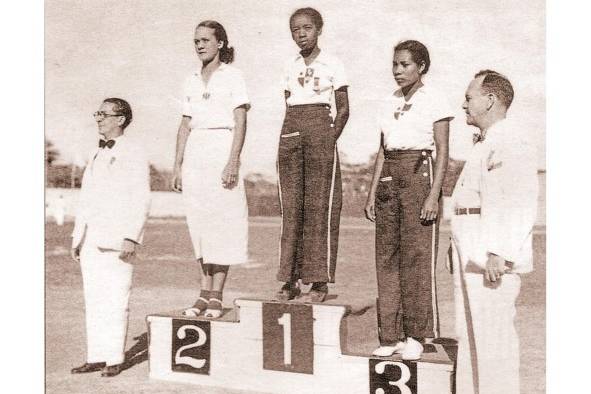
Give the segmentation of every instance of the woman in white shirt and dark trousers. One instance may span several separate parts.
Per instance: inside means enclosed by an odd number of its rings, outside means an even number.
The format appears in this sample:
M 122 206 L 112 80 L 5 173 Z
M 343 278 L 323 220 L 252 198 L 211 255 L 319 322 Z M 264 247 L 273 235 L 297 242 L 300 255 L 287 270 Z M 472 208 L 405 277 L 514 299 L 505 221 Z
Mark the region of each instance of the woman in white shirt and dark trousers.
M 299 282 L 312 283 L 310 291 L 297 300 L 304 302 L 323 302 L 328 292 L 328 282 L 334 283 L 338 242 L 338 235 L 342 198 L 340 171 L 336 142 L 346 123 L 349 115 L 346 77 L 342 61 L 320 50 L 317 44 L 318 36 L 322 33 L 323 21 L 321 15 L 313 8 L 303 8 L 295 11 L 290 18 L 291 36 L 300 49 L 300 54 L 289 61 L 286 68 L 284 82 L 286 113 L 280 137 L 278 156 L 279 185 L 282 221 L 280 265 L 277 279 L 285 283 L 276 295 L 278 300 L 291 300 L 301 293 Z M 333 94 L 337 114 L 333 120 L 330 112 Z
M 400 88 L 385 100 L 379 112 L 380 146 L 365 210 L 367 218 L 376 223 L 376 268 L 378 287 L 378 320 L 380 347 L 373 352 L 377 356 L 389 356 L 395 353 L 401 353 L 404 360 L 415 360 L 420 358 L 423 351 L 422 340 L 426 337 L 438 336 L 438 317 L 435 284 L 435 265 L 437 254 L 438 231 L 441 190 L 448 162 L 449 121 L 453 118 L 443 95 L 424 85 L 422 80 L 431 65 L 427 48 L 421 42 L 409 40 L 401 42 L 394 48 L 393 75 Z M 434 149 L 438 155 L 434 164 Z
M 173 190 L 183 193 L 189 230 L 195 254 L 201 269 L 201 289 L 199 297 L 193 306 L 183 312 L 187 317 L 202 314 L 206 317 L 216 318 L 222 315 L 222 294 L 229 266 L 247 262 L 248 227 L 248 213 L 245 192 L 242 179 L 239 173 L 240 155 L 245 138 L 247 110 L 250 106 L 245 84 L 241 71 L 230 65 L 234 56 L 233 48 L 229 47 L 227 34 L 222 25 L 214 21 L 203 21 L 197 26 L 194 39 L 196 52 L 202 63 L 201 69 L 186 80 L 183 101 L 183 115 L 178 132 L 173 179 Z

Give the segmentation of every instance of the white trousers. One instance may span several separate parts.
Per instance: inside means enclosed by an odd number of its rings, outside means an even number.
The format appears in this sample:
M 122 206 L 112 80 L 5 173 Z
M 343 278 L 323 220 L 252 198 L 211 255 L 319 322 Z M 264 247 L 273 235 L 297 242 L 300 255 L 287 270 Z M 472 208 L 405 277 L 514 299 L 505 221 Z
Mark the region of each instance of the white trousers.
M 516 312 L 515 303 L 519 294 L 521 281 L 518 274 L 504 274 L 496 287 L 491 286 L 482 273 L 465 272 L 474 245 L 478 245 L 478 223 L 480 219 L 478 215 L 459 215 L 452 218 L 452 235 L 455 309 L 456 317 L 456 334 L 458 338 L 458 357 L 456 371 L 456 394 L 518 394 L 520 390 L 519 365 L 519 341 L 514 323 Z
M 94 245 L 86 241 L 81 250 L 81 267 L 84 291 L 86 315 L 87 349 L 87 362 L 105 362 L 109 365 L 121 364 L 124 360 L 125 342 L 128 320 L 128 303 L 131 289 L 133 266 L 119 259 L 119 251 L 102 252 Z

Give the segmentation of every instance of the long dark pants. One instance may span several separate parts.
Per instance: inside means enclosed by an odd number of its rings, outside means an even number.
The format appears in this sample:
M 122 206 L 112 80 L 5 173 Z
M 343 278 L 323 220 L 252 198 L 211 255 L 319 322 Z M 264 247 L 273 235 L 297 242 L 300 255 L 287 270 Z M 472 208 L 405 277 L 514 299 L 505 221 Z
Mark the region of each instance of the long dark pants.
M 335 131 L 328 105 L 315 105 L 288 106 L 281 133 L 278 155 L 279 188 L 282 213 L 282 224 L 280 266 L 276 279 L 285 282 L 301 279 L 304 283 L 319 282 L 334 282 L 338 244 L 338 237 L 342 196 L 342 189 Z
M 431 337 L 438 336 L 438 317 L 435 287 L 435 265 L 437 253 L 438 231 L 438 221 L 427 223 L 420 220 L 421 208 L 431 189 L 433 170 L 431 152 L 427 150 L 421 151 L 385 151 L 385 158 L 375 198 L 376 228 L 376 269 L 379 295 L 378 310 L 380 333 L 380 344 L 391 345 L 406 337 Z

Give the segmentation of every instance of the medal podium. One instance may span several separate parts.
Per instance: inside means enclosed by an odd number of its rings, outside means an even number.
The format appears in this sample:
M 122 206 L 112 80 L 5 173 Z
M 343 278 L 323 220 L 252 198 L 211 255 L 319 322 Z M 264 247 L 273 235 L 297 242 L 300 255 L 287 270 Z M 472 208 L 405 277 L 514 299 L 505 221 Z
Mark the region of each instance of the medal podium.
M 200 317 L 186 317 L 177 312 L 148 315 L 147 319 L 149 338 L 149 369 L 151 378 L 201 385 L 279 394 L 323 393 L 348 394 L 368 393 L 377 394 L 453 394 L 454 369 L 457 347 L 454 340 L 439 338 L 425 344 L 425 351 L 421 360 L 415 362 L 402 361 L 398 355 L 385 358 L 348 352 L 346 342 L 348 305 L 313 304 L 249 299 L 235 299 L 235 308 L 225 311 L 220 319 L 213 320 Z

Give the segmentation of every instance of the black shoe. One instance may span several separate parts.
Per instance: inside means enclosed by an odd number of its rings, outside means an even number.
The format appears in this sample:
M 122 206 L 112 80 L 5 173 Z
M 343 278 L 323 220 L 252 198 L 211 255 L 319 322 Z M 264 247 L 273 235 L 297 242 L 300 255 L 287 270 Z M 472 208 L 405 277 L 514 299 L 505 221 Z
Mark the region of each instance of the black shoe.
M 275 297 L 278 301 L 288 301 L 293 299 L 300 295 L 301 291 L 298 285 L 294 283 L 294 284 L 287 282 L 282 287 L 278 292 Z
M 121 373 L 123 369 L 122 364 L 119 364 L 115 365 L 105 366 L 102 371 L 101 374 L 102 377 L 113 377 Z
M 314 282 L 309 292 L 298 298 L 297 301 L 305 303 L 320 303 L 324 302 L 327 296 L 328 292 L 328 287 L 326 282 Z
M 82 365 L 78 367 L 71 369 L 71 373 L 74 374 L 87 373 L 100 371 L 102 369 L 106 366 L 106 362 L 100 362 L 96 363 L 85 363 Z

